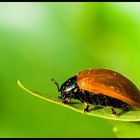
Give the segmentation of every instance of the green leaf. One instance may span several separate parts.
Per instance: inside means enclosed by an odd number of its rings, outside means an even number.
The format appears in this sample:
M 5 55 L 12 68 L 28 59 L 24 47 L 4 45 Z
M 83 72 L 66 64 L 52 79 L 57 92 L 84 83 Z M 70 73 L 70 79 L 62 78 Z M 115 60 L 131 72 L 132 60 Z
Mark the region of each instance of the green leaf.
M 134 124 L 134 122 L 132 123 L 128 122 L 130 123 L 121 123 L 123 122 L 119 123 L 121 122 L 117 123 L 119 122 L 113 124 L 114 126 L 113 127 L 113 131 L 116 136 L 120 138 L 140 138 L 140 132 L 139 134 L 140 130 L 140 126 L 139 122 L 135 122 Z
M 73 110 L 83 114 L 86 115 L 95 116 L 107 119 L 123 121 L 132 122 L 136 122 L 140 121 L 140 109 L 137 109 L 125 112 L 120 109 L 115 108 L 115 110 L 117 113 L 117 115 L 112 114 L 110 107 L 99 106 L 95 105 L 90 105 L 89 112 L 85 112 L 83 111 L 84 109 L 84 104 L 80 102 L 75 100 L 68 104 L 63 104 L 59 98 L 50 96 L 46 94 L 41 93 L 36 91 L 33 91 L 28 89 L 24 86 L 23 85 L 20 81 L 17 81 L 18 84 L 22 89 L 35 96 L 50 102 L 53 103 L 57 104 L 62 106 Z

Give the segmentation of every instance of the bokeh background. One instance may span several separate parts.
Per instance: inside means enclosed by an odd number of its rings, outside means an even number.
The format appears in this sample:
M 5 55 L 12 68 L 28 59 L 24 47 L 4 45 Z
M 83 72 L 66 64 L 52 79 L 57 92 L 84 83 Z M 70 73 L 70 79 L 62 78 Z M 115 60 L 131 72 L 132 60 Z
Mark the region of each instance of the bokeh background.
M 17 80 L 21 80 L 26 87 L 40 92 L 47 93 L 55 97 L 59 95 L 54 84 L 51 83 L 50 79 L 53 78 L 57 80 L 60 85 L 66 80 L 80 71 L 91 68 L 108 68 L 119 72 L 128 77 L 140 88 L 140 7 L 140 3 L 126 2 L 124 3 L 106 2 L 77 2 L 63 2 L 26 3 L 11 2 L 3 3 L 1 1 L 0 6 L 0 137 L 68 137 L 140 137 L 140 123 L 130 123 L 108 120 L 96 117 L 87 116 L 66 108 L 51 103 L 31 95 L 20 89 L 17 84 Z

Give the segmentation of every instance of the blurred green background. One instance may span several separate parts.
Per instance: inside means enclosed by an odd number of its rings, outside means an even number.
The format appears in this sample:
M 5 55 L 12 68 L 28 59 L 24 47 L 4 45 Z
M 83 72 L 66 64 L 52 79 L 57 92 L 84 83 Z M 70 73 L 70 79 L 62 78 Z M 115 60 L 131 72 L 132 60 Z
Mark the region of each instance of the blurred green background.
M 57 80 L 60 85 L 66 80 L 78 72 L 90 68 L 108 68 L 119 72 L 128 77 L 140 88 L 140 64 L 140 3 L 106 2 L 94 3 L 82 2 L 77 3 L 71 2 L 63 2 L 26 3 L 22 2 L 4 3 L 0 2 L 0 7 L 0 137 L 83 137 L 140 137 L 140 123 L 130 123 L 108 120 L 96 117 L 87 116 L 73 111 L 69 109 L 47 102 L 39 98 L 33 96 L 20 89 L 17 84 L 17 80 L 21 80 L 26 87 L 36 90 L 40 92 L 47 93 L 55 97 L 59 95 L 55 86 L 51 83 L 50 79 L 53 78 Z

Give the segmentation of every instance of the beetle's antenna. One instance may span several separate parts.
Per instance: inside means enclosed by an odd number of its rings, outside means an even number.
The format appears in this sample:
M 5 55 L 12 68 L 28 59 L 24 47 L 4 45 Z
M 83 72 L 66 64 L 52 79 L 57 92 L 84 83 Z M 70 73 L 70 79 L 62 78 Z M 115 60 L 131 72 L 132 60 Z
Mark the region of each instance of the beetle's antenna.
M 58 92 L 60 92 L 59 86 L 57 82 L 55 81 L 57 80 L 52 79 L 51 80 L 57 87 Z

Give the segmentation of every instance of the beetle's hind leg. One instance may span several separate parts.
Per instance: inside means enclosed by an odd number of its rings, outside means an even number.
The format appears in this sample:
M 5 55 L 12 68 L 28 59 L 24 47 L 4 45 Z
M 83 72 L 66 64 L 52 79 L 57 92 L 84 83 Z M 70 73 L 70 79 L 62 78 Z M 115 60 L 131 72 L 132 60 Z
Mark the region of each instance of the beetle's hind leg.
M 134 109 L 135 108 L 130 105 L 126 103 L 122 103 L 121 106 L 123 111 L 127 111 L 134 110 Z
M 110 105 L 109 101 L 106 96 L 103 96 L 103 97 L 105 101 L 106 106 L 109 106 L 111 108 L 112 114 L 116 115 L 117 114 L 114 108 Z

